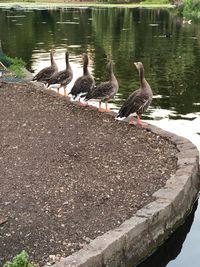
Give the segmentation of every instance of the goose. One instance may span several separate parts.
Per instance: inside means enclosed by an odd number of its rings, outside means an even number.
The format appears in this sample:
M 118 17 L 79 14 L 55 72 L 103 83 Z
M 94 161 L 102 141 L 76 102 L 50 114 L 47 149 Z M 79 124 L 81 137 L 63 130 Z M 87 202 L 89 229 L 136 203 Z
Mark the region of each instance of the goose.
M 66 88 L 67 86 L 71 81 L 73 77 L 73 72 L 71 67 L 69 63 L 69 53 L 67 50 L 65 53 L 66 69 L 58 72 L 53 75 L 52 75 L 47 84 L 47 88 L 49 89 L 53 88 L 57 88 L 57 93 L 59 96 L 59 89 L 62 87 L 64 87 L 64 93 L 66 96 Z
M 118 87 L 118 82 L 113 72 L 113 62 L 110 60 L 107 65 L 107 69 L 109 74 L 109 80 L 101 83 L 92 90 L 88 92 L 88 93 L 85 98 L 86 102 L 87 101 L 91 99 L 98 99 L 99 101 L 99 109 L 97 109 L 101 112 L 105 112 L 103 111 L 109 112 L 110 110 L 108 107 L 108 101 L 114 98 L 114 97 L 118 91 L 119 85 Z M 105 104 L 106 109 L 102 109 L 101 106 L 102 101 L 106 103 Z
M 152 101 L 153 94 L 151 88 L 149 84 L 146 80 L 144 76 L 144 67 L 142 63 L 140 62 L 135 62 L 134 64 L 136 67 L 139 73 L 140 88 L 132 93 L 127 99 L 122 106 L 119 111 L 117 115 L 117 119 L 123 119 L 129 116 L 130 114 L 135 113 L 137 114 L 137 123 L 131 117 L 130 124 L 134 125 L 138 124 L 143 127 L 144 127 L 148 124 L 143 123 L 141 120 L 141 116 L 147 109 L 151 103 Z
M 78 97 L 80 104 L 80 98 L 85 97 L 89 91 L 90 92 L 93 89 L 95 84 L 92 76 L 88 70 L 88 65 L 89 61 L 88 56 L 85 52 L 82 57 L 83 59 L 83 74 L 81 77 L 77 78 L 72 88 L 70 93 L 75 100 Z M 82 105 L 84 105 L 83 103 Z
M 50 52 L 51 66 L 47 67 L 46 67 L 38 72 L 33 78 L 32 81 L 44 82 L 44 83 L 48 82 L 48 81 L 52 75 L 58 72 L 58 68 L 56 63 L 54 59 L 54 56 L 56 52 L 53 48 Z
M 183 22 L 182 20 L 183 24 L 192 24 L 192 20 L 190 19 L 191 20 L 187 20 L 184 16 L 183 18 Z

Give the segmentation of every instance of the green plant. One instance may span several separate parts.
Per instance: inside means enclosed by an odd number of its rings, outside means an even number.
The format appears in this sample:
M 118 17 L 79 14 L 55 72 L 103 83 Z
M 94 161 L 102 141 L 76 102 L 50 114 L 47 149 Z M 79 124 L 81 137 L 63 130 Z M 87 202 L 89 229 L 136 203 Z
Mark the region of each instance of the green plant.
M 9 261 L 4 264 L 3 267 L 35 267 L 35 265 L 33 265 L 33 264 L 29 262 L 29 257 L 26 251 L 23 250 L 20 254 L 16 255 L 12 260 L 13 261 Z
M 138 3 L 142 1 L 140 0 L 98 0 L 96 1 L 101 3 L 116 4 L 128 4 L 133 3 L 131 4 L 135 3 Z
M 170 4 L 170 1 L 168 0 L 143 0 L 142 3 L 149 4 L 161 4 L 159 5 L 164 4 Z
M 17 58 L 13 58 L 9 57 L 6 56 L 5 58 L 7 61 L 8 63 L 9 61 L 9 65 L 8 69 L 12 72 L 19 78 L 23 78 L 24 76 L 23 69 L 22 71 L 23 67 L 24 69 L 25 63 L 22 59 Z
M 183 16 L 187 18 L 191 18 L 200 17 L 200 0 L 185 0 L 183 1 L 182 12 Z

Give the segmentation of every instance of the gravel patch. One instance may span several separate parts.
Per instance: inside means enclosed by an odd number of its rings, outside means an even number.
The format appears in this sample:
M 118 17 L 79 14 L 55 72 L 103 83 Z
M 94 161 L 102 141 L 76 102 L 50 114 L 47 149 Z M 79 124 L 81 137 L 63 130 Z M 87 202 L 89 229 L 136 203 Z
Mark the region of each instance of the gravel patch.
M 177 149 L 168 140 L 139 127 L 131 127 L 126 123 L 115 121 L 113 117 L 108 114 L 98 113 L 96 109 L 89 107 L 80 107 L 70 102 L 68 98 L 58 97 L 38 89 L 33 84 L 12 84 L 2 83 L 0 90 L 0 123 L 1 127 L 0 136 L 0 169 L 0 215 L 2 223 L 0 227 L 0 266 L 24 249 L 29 253 L 31 260 L 40 266 L 56 257 L 65 257 L 82 248 L 86 243 L 109 230 L 113 229 L 135 214 L 137 210 L 154 200 L 152 194 L 165 185 L 166 181 L 176 170 L 177 161 L 176 157 Z

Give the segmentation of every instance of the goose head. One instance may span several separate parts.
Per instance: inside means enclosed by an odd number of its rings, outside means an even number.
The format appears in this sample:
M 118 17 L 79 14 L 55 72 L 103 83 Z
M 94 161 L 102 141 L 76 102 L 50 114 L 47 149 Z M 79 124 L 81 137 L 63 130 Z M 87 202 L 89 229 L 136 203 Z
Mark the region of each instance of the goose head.
M 142 70 L 144 70 L 144 68 L 142 62 L 134 62 L 135 67 L 136 67 L 139 72 Z

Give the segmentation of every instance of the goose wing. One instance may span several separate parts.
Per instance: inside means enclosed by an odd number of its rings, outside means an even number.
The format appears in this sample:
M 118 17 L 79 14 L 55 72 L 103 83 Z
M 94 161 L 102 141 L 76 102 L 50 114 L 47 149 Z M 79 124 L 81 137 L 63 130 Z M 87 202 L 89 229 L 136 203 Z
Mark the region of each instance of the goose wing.
M 76 97 L 78 95 L 82 93 L 86 94 L 92 89 L 94 85 L 94 81 L 92 77 L 90 76 L 82 76 L 80 77 L 76 80 L 74 85 L 70 93 L 74 96 Z
M 35 81 L 33 80 L 42 81 L 48 81 L 53 74 L 54 74 L 56 70 L 51 66 L 49 67 L 47 67 L 43 69 L 40 71 L 39 72 L 39 73 L 34 76 L 32 80 Z
M 87 100 L 92 99 L 107 99 L 111 97 L 115 92 L 114 88 L 111 82 L 104 82 L 100 84 L 94 89 L 95 90 L 90 91 L 86 97 Z
M 152 100 L 152 97 L 147 93 L 140 90 L 142 89 L 138 89 L 129 96 L 120 109 L 118 114 L 117 117 L 127 117 L 132 113 L 137 112 L 135 113 L 141 114 L 147 109 L 150 104 Z
M 66 72 L 66 70 L 62 71 L 61 71 L 55 74 L 49 79 L 48 83 L 49 85 L 52 84 L 61 84 L 61 83 L 69 81 L 70 82 L 72 78 L 69 74 L 69 73 Z

